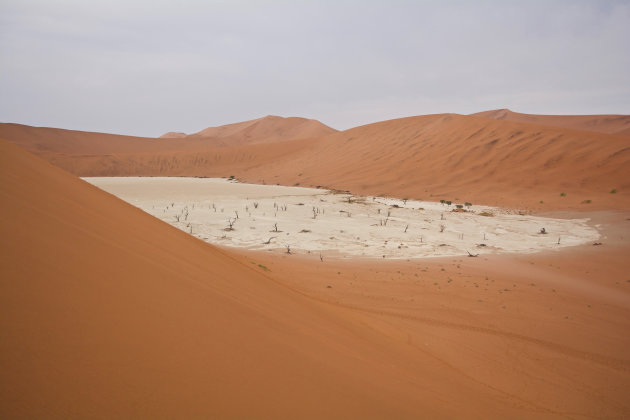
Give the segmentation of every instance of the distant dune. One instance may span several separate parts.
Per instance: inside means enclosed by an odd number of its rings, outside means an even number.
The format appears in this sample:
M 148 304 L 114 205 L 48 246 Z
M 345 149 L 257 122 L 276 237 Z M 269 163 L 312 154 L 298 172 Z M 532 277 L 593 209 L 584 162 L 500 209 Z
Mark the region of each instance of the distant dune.
M 158 137 L 161 138 L 182 138 L 186 137 L 186 134 L 182 132 L 168 132 Z
M 4 124 L 0 126 L 0 136 L 79 176 L 235 176 L 248 182 L 327 187 L 348 190 L 357 194 L 390 195 L 409 198 L 462 200 L 493 205 L 504 205 L 537 210 L 582 209 L 587 202 L 591 209 L 630 208 L 630 139 L 625 136 L 457 114 L 438 114 L 386 121 L 309 139 L 267 142 L 277 117 L 255 120 L 211 130 L 213 138 L 190 136 L 180 139 L 149 139 Z M 253 135 L 247 144 L 225 140 L 239 132 Z
M 226 145 L 236 145 L 262 143 L 266 143 L 278 141 L 301 139 L 321 136 L 333 133 L 338 131 L 327 126 L 316 120 L 294 117 L 287 118 L 269 115 L 265 117 L 248 121 L 224 125 L 216 127 L 209 127 L 197 133 L 191 135 L 188 137 L 198 137 L 218 139 L 224 139 Z M 187 136 L 183 133 L 175 133 L 171 132 L 163 135 L 162 138 L 180 138 Z
M 281 159 L 266 166 L 242 172 L 246 179 L 259 182 L 264 174 L 266 182 L 286 184 L 323 185 L 365 194 L 388 194 L 401 197 L 430 199 L 434 197 L 530 208 L 579 207 L 583 200 L 591 200 L 591 205 L 630 208 L 630 139 L 622 136 L 550 127 L 452 114 L 443 114 L 407 118 L 366 125 L 341 132 L 312 142 L 287 160 Z M 613 188 L 621 195 L 609 194 Z
M 494 110 L 481 112 L 470 115 L 501 120 L 535 124 L 605 133 L 628 135 L 630 134 L 630 116 L 626 115 L 539 115 L 518 113 L 505 109 Z

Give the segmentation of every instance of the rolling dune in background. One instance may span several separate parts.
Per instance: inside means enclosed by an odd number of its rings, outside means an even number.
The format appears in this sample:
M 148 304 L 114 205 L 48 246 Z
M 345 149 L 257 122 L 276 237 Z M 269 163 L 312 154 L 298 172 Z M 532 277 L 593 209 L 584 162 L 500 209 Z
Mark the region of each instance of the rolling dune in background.
M 613 208 L 630 208 L 630 139 L 625 136 L 451 114 L 438 114 L 386 121 L 314 138 L 258 144 L 218 145 L 216 141 L 189 136 L 183 139 L 146 139 L 3 124 L 0 128 L 0 136 L 79 176 L 192 176 L 225 177 L 233 175 L 247 182 L 326 187 L 351 191 L 356 194 L 388 195 L 400 197 L 460 201 L 524 208 L 539 211 L 562 209 L 587 210 Z
M 195 137 L 203 137 L 220 138 L 225 139 L 227 144 L 231 145 L 244 144 L 267 143 L 278 141 L 301 139 L 315 137 L 320 137 L 338 131 L 329 127 L 316 120 L 294 117 L 283 118 L 283 117 L 269 115 L 265 117 L 253 120 L 216 127 L 210 127 L 191 135 Z
M 406 118 L 362 126 L 325 137 L 311 143 L 288 161 L 281 159 L 274 163 L 242 171 L 245 180 L 259 182 L 264 175 L 266 182 L 292 185 L 295 181 L 307 186 L 322 185 L 361 193 L 413 198 L 458 200 L 542 210 L 585 207 L 581 202 L 590 199 L 594 208 L 630 208 L 630 139 L 620 136 L 565 129 L 540 127 L 468 116 L 446 114 Z M 613 188 L 623 193 L 617 195 L 609 194 Z

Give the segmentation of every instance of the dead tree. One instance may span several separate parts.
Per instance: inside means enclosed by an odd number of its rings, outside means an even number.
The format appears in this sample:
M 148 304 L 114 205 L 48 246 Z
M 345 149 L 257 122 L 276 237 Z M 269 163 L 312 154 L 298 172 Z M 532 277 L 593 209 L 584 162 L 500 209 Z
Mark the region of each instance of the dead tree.
M 291 254 L 290 245 L 286 245 L 287 250 L 286 253 L 290 255 Z
M 263 242 L 263 244 L 267 244 L 266 245 L 271 243 L 271 240 L 277 238 L 275 237 L 271 237 L 265 242 Z
M 468 256 L 471 257 L 478 257 L 479 254 L 473 254 L 469 251 L 466 252 L 468 252 Z
M 233 226 L 236 220 L 237 219 L 228 219 L 227 224 L 228 222 L 228 227 L 223 230 L 227 231 L 232 231 L 234 230 Z

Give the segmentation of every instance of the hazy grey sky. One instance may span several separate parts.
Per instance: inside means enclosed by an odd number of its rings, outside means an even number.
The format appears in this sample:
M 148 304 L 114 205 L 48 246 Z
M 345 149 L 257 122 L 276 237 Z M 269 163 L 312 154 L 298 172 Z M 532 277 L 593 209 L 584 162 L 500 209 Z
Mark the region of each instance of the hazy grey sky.
M 268 114 L 314 118 L 340 129 L 398 117 L 445 112 L 467 113 L 506 107 L 519 112 L 561 114 L 630 113 L 630 1 L 402 1 L 268 1 L 0 0 L 0 121 L 155 137 L 167 131 L 196 132 L 206 127 L 257 118 Z

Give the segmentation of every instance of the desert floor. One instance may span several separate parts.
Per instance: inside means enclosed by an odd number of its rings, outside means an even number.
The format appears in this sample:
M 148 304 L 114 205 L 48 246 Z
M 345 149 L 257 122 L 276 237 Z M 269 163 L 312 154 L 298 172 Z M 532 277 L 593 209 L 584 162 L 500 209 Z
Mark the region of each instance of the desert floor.
M 253 265 L 281 284 L 309 297 L 352 314 L 380 333 L 406 345 L 420 364 L 435 367 L 436 372 L 426 373 L 439 396 L 452 395 L 440 404 L 452 403 L 463 417 L 475 417 L 493 403 L 481 398 L 466 399 L 470 389 L 482 389 L 501 403 L 485 413 L 490 417 L 533 418 L 625 418 L 630 411 L 629 396 L 630 364 L 628 359 L 630 320 L 630 212 L 603 211 L 588 214 L 554 213 L 556 217 L 589 217 L 591 225 L 600 228 L 602 246 L 585 245 L 529 254 L 484 255 L 479 258 L 453 257 L 401 260 L 358 260 L 326 259 L 322 263 L 311 257 L 238 250 L 242 261 Z M 497 407 L 504 403 L 517 410 L 505 412 Z M 398 363 L 392 359 L 392 369 Z M 463 415 L 467 406 L 471 411 Z
M 630 241 L 630 213 L 613 211 L 559 212 L 537 215 L 520 215 L 518 210 L 473 205 L 470 213 L 449 213 L 441 203 L 353 196 L 314 189 L 242 184 L 218 179 L 154 178 L 93 178 L 88 180 L 173 225 L 203 240 L 218 244 L 244 266 L 248 266 L 279 286 L 319 304 L 346 320 L 351 318 L 378 336 L 389 367 L 379 366 L 408 384 L 396 388 L 401 400 L 417 398 L 412 412 L 420 407 L 431 407 L 437 416 L 536 418 L 623 418 L 630 410 L 628 403 L 630 328 Z M 263 240 L 276 235 L 278 243 L 291 244 L 291 254 L 277 244 L 262 245 Z M 225 231 L 227 219 L 235 220 L 235 211 L 240 212 L 233 231 Z M 440 215 L 445 214 L 449 231 L 439 232 Z M 328 243 L 328 235 L 342 230 L 351 232 Z M 485 232 L 489 247 L 476 247 L 481 232 Z M 384 226 L 371 223 L 383 219 L 390 210 L 392 222 Z M 448 247 L 417 244 L 420 232 L 426 244 L 449 243 Z M 536 233 L 541 225 L 557 235 Z M 472 212 L 492 212 L 495 217 L 484 217 Z M 269 232 L 275 222 L 284 232 Z M 381 243 L 385 237 L 402 248 Z M 468 259 L 467 252 L 471 249 L 480 256 Z M 414 247 L 408 237 L 414 231 L 416 239 Z M 314 220 L 312 207 L 321 209 Z M 367 358 L 360 350 L 352 357 Z M 355 241 L 353 236 L 362 234 L 363 240 Z M 306 226 L 311 232 L 299 233 Z
M 557 218 L 533 216 L 494 207 L 472 205 L 457 209 L 456 204 L 377 197 L 359 197 L 320 189 L 264 185 L 244 184 L 224 179 L 204 178 L 130 177 L 84 178 L 84 180 L 205 241 L 218 245 L 323 256 L 408 259 L 412 258 L 511 253 L 528 253 L 596 242 L 600 235 L 594 227 L 588 225 L 588 218 Z

